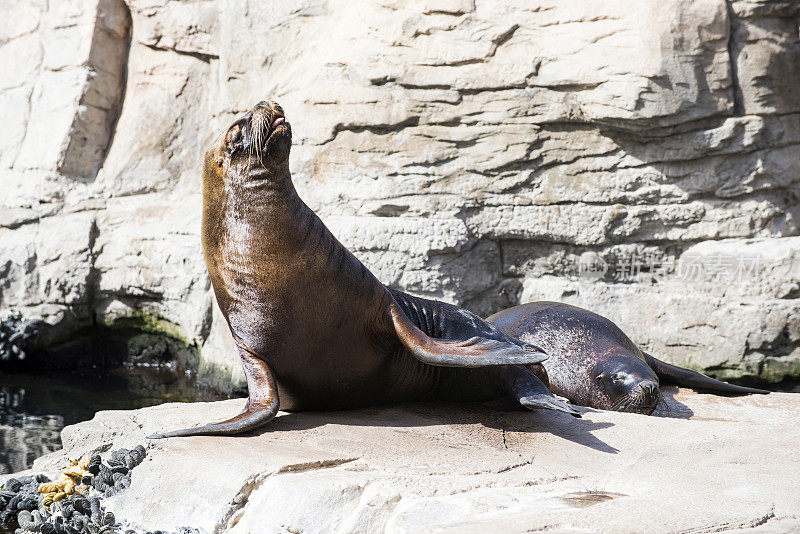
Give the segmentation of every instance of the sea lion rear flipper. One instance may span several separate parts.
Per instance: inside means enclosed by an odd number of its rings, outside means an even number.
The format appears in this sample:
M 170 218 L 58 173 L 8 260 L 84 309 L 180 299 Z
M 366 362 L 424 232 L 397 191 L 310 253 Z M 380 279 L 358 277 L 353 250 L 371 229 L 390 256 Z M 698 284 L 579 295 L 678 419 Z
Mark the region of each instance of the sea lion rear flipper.
M 765 390 L 735 385 L 711 378 L 698 372 L 672 365 L 657 359 L 648 354 L 643 352 L 646 362 L 661 380 L 682 386 L 691 388 L 725 393 L 744 394 L 767 394 L 771 392 Z
M 555 397 L 534 372 L 522 365 L 514 365 L 501 368 L 501 378 L 506 386 L 508 393 L 518 400 L 521 405 L 529 409 L 546 409 L 564 412 L 579 418 L 582 415 L 567 403 Z
M 431 365 L 459 367 L 477 367 L 495 365 L 528 364 L 538 363 L 546 359 L 547 355 L 539 348 L 506 335 L 498 330 L 495 339 L 486 337 L 474 336 L 461 340 L 439 339 L 428 336 L 412 323 L 400 307 L 394 301 L 390 307 L 391 317 L 397 337 L 415 358 Z
M 279 402 L 277 386 L 273 372 L 265 361 L 257 357 L 248 349 L 237 343 L 248 385 L 249 398 L 244 410 L 235 417 L 222 421 L 208 424 L 203 426 L 172 431 L 147 436 L 148 439 L 208 435 L 236 435 L 259 428 L 273 419 L 277 414 L 279 407 Z

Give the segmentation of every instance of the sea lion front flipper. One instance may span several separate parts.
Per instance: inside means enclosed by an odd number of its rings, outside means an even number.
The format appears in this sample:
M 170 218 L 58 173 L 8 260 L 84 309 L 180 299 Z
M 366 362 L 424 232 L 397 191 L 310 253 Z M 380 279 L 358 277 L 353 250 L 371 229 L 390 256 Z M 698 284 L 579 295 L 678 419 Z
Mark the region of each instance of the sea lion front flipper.
M 564 412 L 579 418 L 582 415 L 567 403 L 555 397 L 534 372 L 522 365 L 502 367 L 500 374 L 509 394 L 518 400 L 521 405 L 529 409 L 546 409 Z
M 486 337 L 474 336 L 462 340 L 440 339 L 428 336 L 414 324 L 394 301 L 390 306 L 391 317 L 397 337 L 414 357 L 430 365 L 460 367 L 478 367 L 494 365 L 529 364 L 539 363 L 547 358 L 546 354 L 539 348 L 506 335 L 498 330 L 496 339 Z
M 661 380 L 682 386 L 691 388 L 724 393 L 743 394 L 767 394 L 771 392 L 765 390 L 735 385 L 711 378 L 698 372 L 672 365 L 657 359 L 648 354 L 643 352 L 646 362 Z
M 148 439 L 208 435 L 237 435 L 260 427 L 275 418 L 279 408 L 279 402 L 277 385 L 274 374 L 269 365 L 263 360 L 257 357 L 252 351 L 237 343 L 243 368 L 247 379 L 249 398 L 244 410 L 235 417 L 222 421 L 208 424 L 203 426 L 172 431 L 147 436 Z

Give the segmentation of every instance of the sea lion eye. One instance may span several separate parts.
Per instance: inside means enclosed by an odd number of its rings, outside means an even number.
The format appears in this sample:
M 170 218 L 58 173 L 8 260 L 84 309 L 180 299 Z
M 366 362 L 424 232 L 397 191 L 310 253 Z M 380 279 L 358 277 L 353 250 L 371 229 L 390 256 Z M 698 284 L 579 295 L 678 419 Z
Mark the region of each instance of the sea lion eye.
M 230 155 L 234 153 L 238 150 L 241 149 L 243 140 L 243 132 L 241 124 L 237 122 L 231 128 L 227 135 L 227 139 L 226 143 L 227 147 L 227 151 Z

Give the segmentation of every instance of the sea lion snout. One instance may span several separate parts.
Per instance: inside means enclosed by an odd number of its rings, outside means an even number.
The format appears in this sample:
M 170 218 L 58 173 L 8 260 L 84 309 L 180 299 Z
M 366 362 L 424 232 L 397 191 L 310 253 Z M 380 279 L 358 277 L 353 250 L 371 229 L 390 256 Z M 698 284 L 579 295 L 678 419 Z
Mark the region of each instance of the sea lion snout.
M 286 119 L 283 108 L 276 101 L 259 101 L 251 111 L 249 120 L 250 140 L 255 150 L 269 150 L 273 137 L 280 136 L 285 133 L 291 134 L 290 126 Z
M 597 381 L 595 393 L 603 392 L 604 399 L 601 403 L 599 394 L 595 404 L 610 410 L 637 413 L 650 414 L 661 400 L 658 378 L 644 363 L 634 357 L 628 357 L 618 350 L 609 352 L 612 356 L 600 360 L 594 369 Z
M 644 414 L 648 414 L 652 413 L 661 399 L 661 396 L 658 382 L 650 379 L 638 377 L 630 373 L 620 373 L 621 377 L 617 378 L 615 387 L 609 388 L 609 392 L 611 395 L 612 403 L 609 407 L 610 410 Z
M 216 149 L 212 148 L 217 167 L 226 169 L 233 168 L 235 172 L 254 178 L 263 178 L 277 174 L 284 177 L 288 172 L 288 158 L 291 147 L 292 134 L 291 127 L 285 116 L 284 109 L 275 101 L 260 101 L 250 110 L 236 120 L 221 137 Z
M 254 116 L 262 115 L 266 119 L 265 123 L 272 126 L 275 121 L 281 118 L 285 118 L 285 114 L 283 109 L 276 101 L 262 101 L 264 100 L 258 102 L 250 112 Z
M 646 395 L 651 396 L 655 394 L 658 390 L 658 384 L 651 380 L 642 380 L 637 386 L 644 391 Z
M 634 394 L 642 399 L 637 403 L 641 414 L 642 413 L 650 414 L 654 410 L 661 399 L 660 389 L 658 383 L 652 380 L 643 380 L 636 385 L 636 391 Z

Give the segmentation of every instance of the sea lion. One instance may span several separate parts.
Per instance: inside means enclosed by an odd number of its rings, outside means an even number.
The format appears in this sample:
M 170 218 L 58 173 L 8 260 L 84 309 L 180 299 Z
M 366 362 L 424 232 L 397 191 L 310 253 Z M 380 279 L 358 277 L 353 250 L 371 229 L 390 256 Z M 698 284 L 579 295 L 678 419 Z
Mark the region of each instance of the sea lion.
M 157 434 L 151 438 L 199 435 L 232 435 L 256 429 L 274 418 L 278 410 L 330 410 L 426 399 L 486 400 L 511 394 L 525 407 L 543 407 L 578 415 L 569 405 L 555 398 L 525 365 L 538 363 L 548 357 L 540 348 L 506 335 L 474 314 L 452 305 L 419 298 L 383 286 L 359 260 L 343 247 L 294 190 L 289 167 L 292 129 L 278 103 L 262 101 L 226 129 L 206 152 L 203 169 L 203 211 L 201 232 L 204 255 L 215 296 L 236 343 L 248 384 L 249 397 L 244 411 L 231 419 L 199 427 Z
M 602 409 L 651 414 L 661 399 L 660 380 L 695 389 L 731 394 L 768 393 L 768 391 L 730 384 L 711 378 L 700 373 L 663 362 L 641 351 L 612 321 L 588 310 L 562 303 L 541 301 L 521 305 L 504 310 L 489 317 L 487 321 L 509 335 L 541 347 L 549 354 L 549 358 L 533 368 L 553 392 L 579 405 Z

